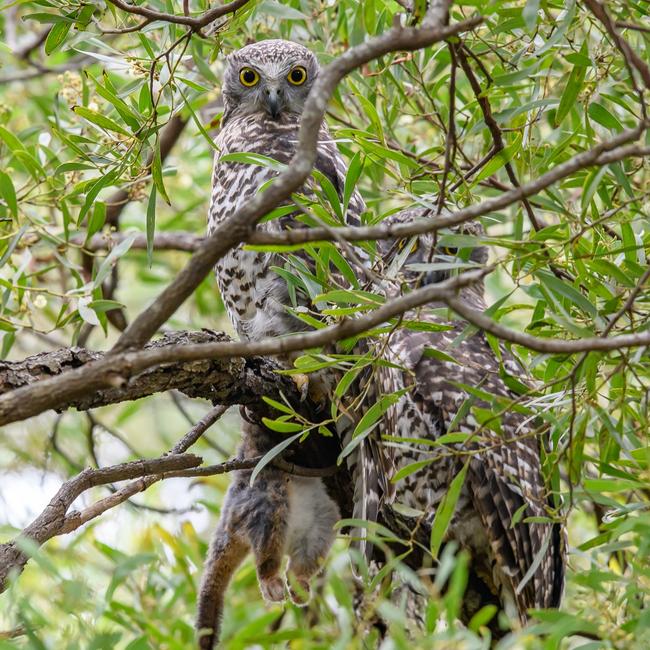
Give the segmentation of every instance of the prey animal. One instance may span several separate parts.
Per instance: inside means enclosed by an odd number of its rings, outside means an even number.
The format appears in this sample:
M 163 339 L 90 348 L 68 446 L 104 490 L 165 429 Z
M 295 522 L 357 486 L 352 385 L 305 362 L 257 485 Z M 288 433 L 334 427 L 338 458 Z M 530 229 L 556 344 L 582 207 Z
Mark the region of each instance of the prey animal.
M 276 602 L 285 600 L 288 594 L 293 602 L 304 606 L 309 599 L 311 578 L 318 572 L 335 538 L 334 526 L 340 516 L 338 507 L 328 496 L 321 478 L 292 475 L 270 465 L 263 468 L 251 485 L 252 470 L 239 470 L 235 472 L 224 502 L 219 523 L 212 539 L 204 570 L 197 622 L 200 650 L 212 650 L 218 637 L 224 606 L 224 594 L 235 571 L 249 552 L 253 552 L 261 592 L 266 600 Z M 269 451 L 277 442 L 265 428 L 244 413 L 242 428 L 242 440 L 238 453 L 240 459 L 255 458 Z M 285 555 L 289 557 L 285 577 L 280 573 Z

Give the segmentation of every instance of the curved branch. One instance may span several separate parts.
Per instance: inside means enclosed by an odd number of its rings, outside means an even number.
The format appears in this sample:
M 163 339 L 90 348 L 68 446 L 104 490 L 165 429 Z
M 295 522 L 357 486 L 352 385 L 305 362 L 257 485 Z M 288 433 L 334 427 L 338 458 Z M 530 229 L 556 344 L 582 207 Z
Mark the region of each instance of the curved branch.
M 524 198 L 536 194 L 573 173 L 590 166 L 601 166 L 630 157 L 650 155 L 650 147 L 637 145 L 625 145 L 638 139 L 650 125 L 650 121 L 644 121 L 632 129 L 629 129 L 589 150 L 576 155 L 535 179 L 521 185 L 493 198 L 487 199 L 456 211 L 430 218 L 408 223 L 362 227 L 349 226 L 335 229 L 335 235 L 348 241 L 364 241 L 394 238 L 398 239 L 433 232 L 469 221 L 504 208 Z M 292 245 L 313 242 L 330 241 L 335 238 L 331 229 L 319 227 L 304 228 L 276 233 L 255 231 L 246 239 L 247 243 L 255 245 Z
M 574 340 L 566 340 L 537 337 L 505 327 L 484 314 L 468 306 L 465 302 L 454 297 L 446 297 L 441 299 L 455 312 L 471 324 L 491 334 L 500 339 L 514 343 L 538 352 L 556 354 L 570 354 L 593 351 L 609 351 L 650 345 L 650 331 L 645 331 L 640 333 L 624 334 L 611 337 L 592 337 Z
M 69 508 L 78 496 L 90 488 L 109 483 L 146 476 L 157 473 L 185 469 L 198 466 L 202 461 L 200 457 L 190 454 L 168 456 L 152 460 L 141 460 L 101 469 L 87 469 L 63 484 L 41 514 L 28 526 L 22 531 L 19 537 L 10 542 L 0 545 L 0 592 L 4 588 L 9 572 L 21 571 L 28 560 L 28 556 L 22 549 L 21 540 L 29 540 L 32 544 L 41 545 L 54 536 L 68 532 L 85 522 L 81 520 L 77 526 L 70 527 L 71 522 L 80 518 L 80 513 L 67 514 Z
M 235 0 L 210 10 L 199 16 L 194 18 L 183 15 L 178 15 L 161 12 L 139 5 L 132 5 L 122 0 L 105 0 L 125 12 L 143 17 L 150 22 L 157 21 L 161 21 L 178 24 L 185 25 L 196 31 L 206 26 L 217 19 L 229 13 L 233 13 L 249 2 L 249 0 Z
M 102 356 L 80 367 L 69 370 L 63 374 L 22 386 L 0 396 L 0 425 L 21 420 L 52 408 L 65 408 L 89 401 L 95 405 L 98 398 L 128 389 L 146 369 L 159 366 L 150 373 L 167 373 L 164 364 L 182 362 L 197 362 L 209 364 L 207 360 L 228 359 L 245 358 L 280 355 L 319 347 L 361 334 L 411 310 L 436 301 L 442 301 L 468 321 L 498 337 L 538 351 L 563 354 L 597 350 L 603 351 L 650 345 L 650 331 L 607 337 L 592 337 L 574 340 L 540 338 L 517 332 L 499 324 L 483 314 L 466 306 L 465 302 L 457 298 L 458 291 L 480 281 L 492 268 L 468 272 L 433 285 L 428 285 L 387 302 L 371 312 L 354 319 L 345 318 L 337 323 L 318 330 L 305 332 L 283 337 L 244 342 L 219 342 L 178 345 L 154 344 L 143 350 Z M 280 375 L 275 374 L 268 394 L 277 395 L 279 390 Z M 189 381 L 185 393 L 195 395 Z M 251 381 L 255 381 L 256 376 L 254 372 L 249 375 Z M 265 393 L 256 391 L 257 396 Z M 233 390 L 232 386 L 223 389 Z

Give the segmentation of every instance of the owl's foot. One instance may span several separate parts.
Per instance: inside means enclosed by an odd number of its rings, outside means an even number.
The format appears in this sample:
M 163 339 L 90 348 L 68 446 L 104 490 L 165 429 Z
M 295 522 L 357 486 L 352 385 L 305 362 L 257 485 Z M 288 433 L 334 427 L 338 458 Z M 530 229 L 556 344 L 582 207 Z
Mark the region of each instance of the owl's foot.
M 260 587 L 263 597 L 267 600 L 273 602 L 280 602 L 284 601 L 286 597 L 285 592 L 285 586 L 281 576 L 275 576 L 267 579 L 260 580 Z
M 303 403 L 310 394 L 310 388 L 309 375 L 300 373 L 291 375 L 291 377 L 301 395 L 300 400 Z

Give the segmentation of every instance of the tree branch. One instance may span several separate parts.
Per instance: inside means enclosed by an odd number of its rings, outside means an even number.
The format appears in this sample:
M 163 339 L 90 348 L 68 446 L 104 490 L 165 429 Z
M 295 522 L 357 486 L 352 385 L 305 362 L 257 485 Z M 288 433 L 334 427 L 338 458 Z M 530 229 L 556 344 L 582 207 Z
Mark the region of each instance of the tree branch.
M 571 354 L 592 351 L 611 351 L 625 348 L 646 346 L 650 345 L 650 331 L 628 334 L 623 334 L 611 337 L 592 337 L 574 340 L 566 340 L 537 337 L 513 330 L 498 323 L 485 314 L 470 307 L 463 301 L 455 297 L 447 297 L 442 300 L 455 312 L 471 324 L 493 335 L 502 340 L 517 344 L 538 352 L 556 354 Z
M 75 360 L 67 364 L 68 370 L 62 374 L 45 370 L 40 381 L 18 383 L 18 387 L 0 396 L 0 424 L 22 420 L 52 408 L 61 409 L 73 406 L 88 408 L 125 399 L 134 399 L 130 387 L 139 385 L 135 379 L 148 368 L 176 362 L 197 362 L 208 365 L 207 359 L 230 359 L 237 363 L 236 357 L 274 356 L 319 347 L 360 334 L 410 310 L 455 293 L 462 288 L 481 280 L 487 270 L 468 272 L 440 283 L 423 287 L 408 294 L 389 301 L 366 315 L 353 319 L 344 318 L 337 323 L 317 330 L 257 341 L 227 342 L 222 339 L 218 342 L 175 345 L 164 344 L 168 336 L 142 350 L 110 354 L 92 353 L 98 355 L 80 367 L 75 367 Z M 158 378 L 160 390 L 179 387 L 173 378 L 180 367 L 175 367 L 168 374 L 163 366 L 152 371 L 153 376 Z M 196 375 L 198 368 L 193 368 L 184 391 L 191 396 L 199 396 L 202 385 Z M 240 387 L 232 383 L 233 374 L 226 373 L 222 376 L 224 392 L 234 391 L 237 395 Z M 279 375 L 273 374 L 274 380 L 265 388 L 272 397 L 280 388 Z M 10 378 L 16 367 L 10 362 L 3 362 Z M 28 366 L 39 365 L 38 356 L 22 362 Z M 223 400 L 225 393 L 215 391 L 213 398 Z M 256 372 L 268 369 L 268 362 L 262 362 Z M 254 395 L 265 394 L 260 385 Z M 256 376 L 253 372 L 249 381 L 254 382 Z
M 361 227 L 352 226 L 336 228 L 336 236 L 349 241 L 362 241 L 409 237 L 436 231 L 463 223 L 504 208 L 526 197 L 536 194 L 573 173 L 587 167 L 609 164 L 629 157 L 650 155 L 650 147 L 637 145 L 622 146 L 629 142 L 637 140 L 650 125 L 650 121 L 642 121 L 636 127 L 623 131 L 617 136 L 571 158 L 531 181 L 497 196 L 456 211 L 410 223 Z M 246 243 L 254 245 L 292 245 L 313 242 L 330 241 L 334 238 L 330 229 L 315 227 L 283 231 L 278 233 L 255 231 L 246 239 Z
M 200 457 L 189 454 L 172 455 L 152 460 L 141 460 L 101 469 L 87 469 L 63 484 L 41 514 L 28 526 L 22 531 L 19 537 L 10 542 L 0 545 L 0 591 L 2 591 L 10 572 L 21 571 L 29 558 L 20 547 L 20 540 L 29 540 L 39 546 L 55 536 L 74 529 L 70 528 L 71 522 L 79 520 L 80 513 L 67 514 L 68 509 L 79 495 L 90 488 L 105 484 L 149 475 L 153 473 L 185 469 L 198 466 L 202 461 Z M 117 495 L 110 495 L 109 499 Z M 85 522 L 79 521 L 79 525 Z
M 107 2 L 128 13 L 138 15 L 146 19 L 150 22 L 157 21 L 161 21 L 189 26 L 193 31 L 197 31 L 211 23 L 217 19 L 229 13 L 233 13 L 248 3 L 249 0 L 235 0 L 210 10 L 199 16 L 194 18 L 184 15 L 181 16 L 158 11 L 139 5 L 132 5 L 127 3 L 122 0 L 106 0 Z
M 71 394 L 66 391 L 67 384 L 77 372 L 82 374 L 82 384 L 91 377 L 97 364 L 104 364 L 107 360 L 105 354 L 80 348 L 66 348 L 38 354 L 19 362 L 0 361 L 0 398 L 17 407 L 22 417 L 29 417 L 45 409 L 25 409 L 17 404 L 12 396 L 20 392 L 40 401 L 45 385 L 54 393 L 46 408 L 54 408 L 60 411 L 70 408 L 85 410 L 111 404 L 138 399 L 158 392 L 179 390 L 191 397 L 208 399 L 224 405 L 242 404 L 259 406 L 262 395 L 279 398 L 283 395 L 300 401 L 295 385 L 288 377 L 276 374 L 277 367 L 271 361 L 262 359 L 225 358 L 209 361 L 205 358 L 166 363 L 148 370 L 128 372 L 110 371 L 112 360 L 108 360 L 108 369 L 103 381 Z M 204 330 L 199 332 L 177 332 L 167 335 L 147 346 L 145 352 L 159 352 L 193 348 L 202 345 L 229 342 L 229 336 Z M 184 452 L 185 448 L 175 448 L 175 453 Z M 203 426 L 202 421 L 195 426 Z
M 191 252 L 197 251 L 205 238 L 187 231 L 164 231 L 155 233 L 153 244 L 154 250 L 173 250 Z M 94 252 L 105 249 L 110 250 L 126 238 L 131 233 L 114 232 L 105 234 L 95 234 L 84 246 L 84 240 L 82 236 L 72 242 L 83 246 L 87 251 Z M 147 242 L 145 233 L 138 233 L 133 241 L 130 249 L 139 250 L 146 250 Z

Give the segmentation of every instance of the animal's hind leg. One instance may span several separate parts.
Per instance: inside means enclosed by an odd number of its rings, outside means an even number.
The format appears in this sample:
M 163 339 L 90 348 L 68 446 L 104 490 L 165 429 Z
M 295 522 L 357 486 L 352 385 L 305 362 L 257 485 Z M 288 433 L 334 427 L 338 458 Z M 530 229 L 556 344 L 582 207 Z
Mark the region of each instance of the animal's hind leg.
M 276 602 L 284 600 L 286 596 L 284 582 L 280 574 L 283 557 L 286 551 L 288 530 L 288 506 L 286 490 L 286 477 L 281 474 L 276 478 L 272 478 L 265 481 L 258 478 L 259 484 L 257 490 L 259 494 L 255 509 L 257 517 L 248 522 L 248 532 L 255 559 L 261 592 L 265 599 Z M 269 470 L 270 474 L 276 470 Z
M 340 516 L 337 506 L 328 496 L 321 479 L 296 479 L 292 485 L 292 502 L 301 525 L 293 533 L 288 551 L 290 558 L 287 570 L 287 579 L 291 598 L 297 605 L 305 605 L 310 599 L 310 581 L 319 571 L 325 558 L 328 554 L 335 537 L 334 526 Z

